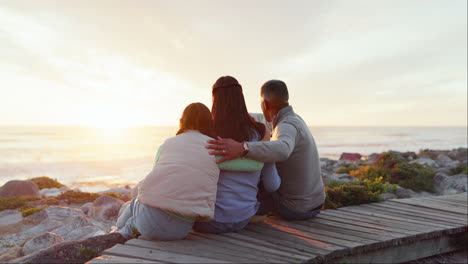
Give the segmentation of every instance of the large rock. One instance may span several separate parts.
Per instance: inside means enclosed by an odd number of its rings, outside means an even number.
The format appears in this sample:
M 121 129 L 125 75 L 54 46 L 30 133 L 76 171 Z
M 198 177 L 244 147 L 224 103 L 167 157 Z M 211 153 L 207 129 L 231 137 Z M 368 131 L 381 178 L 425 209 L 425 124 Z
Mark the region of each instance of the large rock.
M 66 191 L 58 188 L 45 188 L 39 191 L 41 197 L 47 198 L 52 197 L 56 197 Z
M 48 232 L 41 235 L 35 237 L 27 241 L 23 247 L 23 251 L 24 255 L 28 255 L 41 249 L 63 242 L 65 240 L 59 235 L 54 233 Z
M 415 192 L 412 190 L 408 189 L 398 186 L 397 187 L 395 194 L 397 197 L 398 198 L 411 198 L 417 196 L 416 192 Z
M 422 157 L 424 158 L 419 158 L 410 162 L 411 163 L 417 163 L 426 166 L 435 168 L 440 166 L 435 161 L 429 158 L 426 158 Z
M 68 241 L 69 240 L 76 240 L 83 239 L 96 236 L 105 234 L 105 232 L 99 228 L 95 226 L 85 226 L 76 229 L 69 233 L 64 236 L 64 239 Z
M 40 197 L 39 190 L 36 184 L 30 181 L 16 180 L 11 180 L 13 181 L 8 181 L 0 190 L 0 197 L 4 197 L 25 196 L 33 196 Z
M 394 194 L 390 193 L 383 193 L 379 195 L 384 201 L 397 198 L 398 197 Z
M 445 154 L 441 154 L 439 155 L 438 155 L 435 161 L 439 168 L 440 167 L 453 167 L 454 162 L 450 157 Z
M 45 220 L 54 220 L 64 222 L 70 221 L 71 220 L 78 216 L 84 216 L 84 213 L 79 209 L 67 207 L 59 206 L 50 206 L 36 213 L 25 218 L 25 221 L 34 223 L 39 223 Z
M 340 157 L 340 160 L 343 160 L 353 162 L 359 161 L 362 157 L 362 155 L 358 153 L 342 153 Z
M 78 216 L 74 218 L 74 219 L 60 227 L 53 230 L 51 232 L 55 233 L 61 236 L 66 240 L 68 240 L 67 238 L 68 234 L 77 229 L 83 227 L 87 226 L 91 226 L 92 224 L 89 219 L 85 216 Z
M 118 243 L 123 244 L 126 240 L 120 233 L 112 233 L 98 236 L 76 241 L 68 241 L 53 245 L 43 250 L 37 251 L 32 254 L 19 258 L 11 260 L 12 263 L 84 263 L 101 254 L 104 250 L 112 247 Z M 88 254 L 83 254 L 83 249 L 85 249 Z
M 15 246 L 8 249 L 1 254 L 0 255 L 0 263 L 4 263 L 13 259 L 15 259 L 23 256 L 22 251 L 22 247 L 18 246 Z
M 452 150 L 448 154 L 448 156 L 453 159 L 456 160 L 460 161 L 465 162 L 468 160 L 468 149 L 466 148 L 460 148 Z
M 356 179 L 356 177 L 351 176 L 347 174 L 340 174 L 335 173 L 328 175 L 323 179 L 324 183 L 327 183 L 331 181 L 336 181 L 349 183 L 355 181 Z
M 94 208 L 95 206 L 94 214 L 93 218 L 100 219 L 106 221 L 110 220 L 114 222 L 117 218 L 120 207 L 125 203 L 121 200 L 110 196 L 105 195 L 98 198 L 93 202 Z
M 26 230 L 18 234 L 21 237 L 26 239 L 34 237 L 40 235 L 44 233 L 49 232 L 62 226 L 63 226 L 64 223 L 60 221 L 54 220 L 46 220 L 41 223 Z
M 95 215 L 95 211 L 94 204 L 91 202 L 90 202 L 83 204 L 80 208 L 83 212 L 86 215 L 92 217 Z
M 449 176 L 439 173 L 437 173 L 433 178 L 437 193 L 441 195 L 451 194 L 455 193 L 466 192 L 468 191 L 468 175 L 464 174 Z
M 23 218 L 21 213 L 20 213 L 16 210 L 2 210 L 4 211 L 0 211 L 0 226 L 4 226 L 16 224 L 21 223 L 21 222 Z

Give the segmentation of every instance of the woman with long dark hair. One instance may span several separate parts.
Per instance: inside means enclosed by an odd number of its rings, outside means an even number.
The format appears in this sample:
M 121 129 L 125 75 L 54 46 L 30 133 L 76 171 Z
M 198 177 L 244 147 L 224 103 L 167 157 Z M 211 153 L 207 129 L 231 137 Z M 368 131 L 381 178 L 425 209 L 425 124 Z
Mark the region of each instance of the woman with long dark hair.
M 268 191 L 274 191 L 279 188 L 280 180 L 274 164 L 265 164 L 261 171 L 251 172 L 229 171 L 222 169 L 219 177 L 214 219 L 213 221 L 204 223 L 200 222 L 195 223 L 194 228 L 196 231 L 212 233 L 218 233 L 238 231 L 246 226 L 249 222 L 251 217 L 254 216 L 259 206 L 257 199 L 258 185 L 261 178 L 264 186 Z M 228 76 L 223 76 L 218 79 L 213 86 L 212 91 L 213 101 L 212 112 L 214 127 L 214 134 L 219 137 L 230 138 L 240 141 L 257 141 L 269 139 L 269 134 L 263 124 L 256 122 L 248 113 L 243 94 L 242 87 L 234 77 Z

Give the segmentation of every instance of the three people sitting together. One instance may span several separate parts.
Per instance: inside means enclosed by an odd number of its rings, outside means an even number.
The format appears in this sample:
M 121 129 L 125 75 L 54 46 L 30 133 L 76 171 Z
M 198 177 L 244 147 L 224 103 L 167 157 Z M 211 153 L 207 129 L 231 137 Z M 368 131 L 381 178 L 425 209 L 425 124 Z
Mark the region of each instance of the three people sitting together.
M 267 122 L 257 122 L 255 118 L 248 113 L 243 94 L 242 87 L 236 79 L 230 76 L 223 76 L 216 81 L 212 88 L 213 103 L 211 111 L 202 103 L 193 103 L 186 107 L 180 120 L 180 128 L 176 136 L 166 140 L 158 150 L 154 168 L 138 186 L 138 196 L 133 199 L 117 221 L 118 232 L 128 239 L 137 232 L 147 239 L 174 240 L 185 238 L 192 230 L 209 233 L 222 233 L 242 230 L 251 220 L 263 219 L 259 215 L 273 214 L 288 220 L 302 220 L 314 217 L 319 213 L 325 199 L 324 186 L 322 181 L 317 148 L 314 139 L 305 122 L 296 114 L 288 103 L 289 97 L 286 84 L 278 80 L 270 80 L 261 87 L 261 93 L 263 117 L 256 119 Z M 268 124 L 272 124 L 271 131 Z

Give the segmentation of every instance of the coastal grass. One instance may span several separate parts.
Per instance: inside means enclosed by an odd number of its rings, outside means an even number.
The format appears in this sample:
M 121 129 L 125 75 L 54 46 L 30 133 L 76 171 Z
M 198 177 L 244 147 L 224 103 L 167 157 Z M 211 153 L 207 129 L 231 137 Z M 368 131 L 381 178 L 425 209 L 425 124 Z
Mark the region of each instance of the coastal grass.
M 23 217 L 27 217 L 28 216 L 36 213 L 39 212 L 47 207 L 48 206 L 43 206 L 41 207 L 35 207 L 27 208 L 23 208 L 19 211 L 21 212 Z
M 329 186 L 325 188 L 326 194 L 326 198 L 324 206 L 325 209 L 334 209 L 345 206 L 356 205 L 370 203 L 378 202 L 382 200 L 378 193 L 370 191 L 366 185 L 359 183 L 342 183 L 340 184 L 333 184 L 332 187 Z
M 41 200 L 40 198 L 32 196 L 18 196 L 14 197 L 10 197 L 0 198 L 0 211 L 6 210 L 9 209 L 16 209 L 28 206 L 30 202 Z
M 68 204 L 82 204 L 90 202 L 92 202 L 101 196 L 100 194 L 94 193 L 85 192 L 70 190 L 67 191 L 57 196 L 56 199 L 57 200 L 63 201 Z
M 28 180 L 33 182 L 37 185 L 39 189 L 52 188 L 60 188 L 66 186 L 59 182 L 55 179 L 50 178 L 46 176 L 41 176 L 43 177 L 36 177 L 28 179 Z

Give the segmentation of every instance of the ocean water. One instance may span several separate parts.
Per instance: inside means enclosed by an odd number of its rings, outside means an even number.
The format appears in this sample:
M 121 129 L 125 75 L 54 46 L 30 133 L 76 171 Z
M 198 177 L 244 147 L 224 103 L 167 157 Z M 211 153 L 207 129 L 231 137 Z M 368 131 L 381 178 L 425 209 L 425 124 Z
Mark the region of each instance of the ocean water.
M 153 166 L 155 153 L 158 147 L 165 139 L 174 135 L 178 128 L 174 127 L 97 128 L 82 127 L 0 127 L 0 186 L 11 179 L 24 179 L 40 176 L 48 176 L 56 179 L 72 187 L 78 187 L 82 190 L 89 191 L 98 191 L 117 186 L 128 185 L 134 185 L 146 176 Z M 310 127 L 315 138 L 321 156 L 338 159 L 342 152 L 357 152 L 365 155 L 389 150 L 404 151 L 418 151 L 422 149 L 451 149 L 461 147 L 467 147 L 467 127 Z

